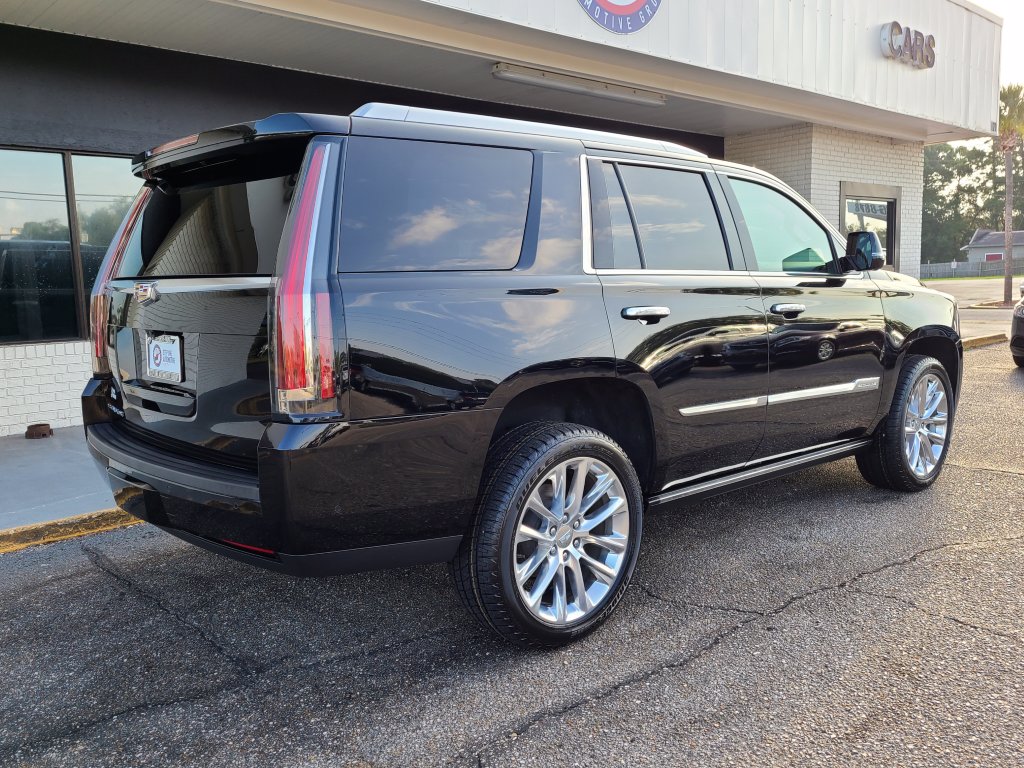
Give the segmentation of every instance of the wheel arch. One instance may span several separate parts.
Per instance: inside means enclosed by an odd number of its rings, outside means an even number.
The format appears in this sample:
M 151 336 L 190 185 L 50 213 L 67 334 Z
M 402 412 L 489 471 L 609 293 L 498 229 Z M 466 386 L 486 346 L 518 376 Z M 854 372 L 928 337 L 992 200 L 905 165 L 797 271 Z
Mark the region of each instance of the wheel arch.
M 539 383 L 519 391 L 504 405 L 490 438 L 491 445 L 511 429 L 532 421 L 553 421 L 575 423 L 591 427 L 605 433 L 621 446 L 635 468 L 645 494 L 650 492 L 656 478 L 659 456 L 664 456 L 660 442 L 662 436 L 657 428 L 648 397 L 636 384 L 614 376 L 584 376 Z
M 922 326 L 909 333 L 898 348 L 891 346 L 894 329 L 890 326 L 884 362 L 886 373 L 883 380 L 883 394 L 879 402 L 879 409 L 876 415 L 876 425 L 882 422 L 891 408 L 900 373 L 907 358 L 912 355 L 926 355 L 934 358 L 942 364 L 953 388 L 952 401 L 956 403 L 961 388 L 963 364 L 963 348 L 958 334 L 950 326 Z
M 963 363 L 962 359 L 963 351 L 959 336 L 952 329 L 939 326 L 918 328 L 906 341 L 897 369 L 901 368 L 907 356 L 922 355 L 933 357 L 941 363 L 946 372 L 952 386 L 954 400 L 959 396 L 962 374 Z

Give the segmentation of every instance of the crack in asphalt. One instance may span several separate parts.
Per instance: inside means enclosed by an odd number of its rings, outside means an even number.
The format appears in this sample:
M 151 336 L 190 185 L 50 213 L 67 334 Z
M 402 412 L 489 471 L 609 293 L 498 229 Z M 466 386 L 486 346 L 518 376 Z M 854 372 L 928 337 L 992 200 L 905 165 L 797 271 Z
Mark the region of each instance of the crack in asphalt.
M 249 676 L 259 671 L 259 665 L 252 660 L 238 655 L 221 643 L 201 625 L 175 610 L 173 606 L 159 595 L 144 589 L 118 570 L 114 564 L 107 556 L 83 543 L 81 549 L 93 565 L 120 585 L 123 590 L 155 606 L 182 625 L 191 630 L 223 657 L 243 676 Z
M 675 606 L 691 608 L 708 611 L 727 612 L 731 612 L 749 615 L 755 615 L 759 617 L 763 615 L 761 611 L 722 605 L 716 605 L 700 603 L 668 597 L 656 591 L 645 585 L 641 585 L 631 584 L 630 586 L 643 592 L 653 599 Z
M 946 465 L 970 471 L 987 472 L 998 474 L 1003 474 L 1018 477 L 1024 477 L 1024 472 L 1007 469 L 979 466 L 970 465 L 947 461 Z
M 236 685 L 221 686 L 214 690 L 152 702 L 142 702 L 116 711 L 99 718 L 74 725 L 68 728 L 47 730 L 37 734 L 29 741 L 18 743 L 0 744 L 0 757 L 25 755 L 37 747 L 53 743 L 70 736 L 88 731 L 116 720 L 121 717 L 177 705 L 196 703 L 223 693 L 229 693 L 247 687 L 248 683 Z
M 381 646 L 362 649 L 355 652 L 333 654 L 291 664 L 292 657 L 283 657 L 263 666 L 253 665 L 240 682 L 237 678 L 213 689 L 163 700 L 142 702 L 64 729 L 52 729 L 38 733 L 28 742 L 0 744 L 0 757 L 20 755 L 70 736 L 84 733 L 112 722 L 123 716 L 154 711 L 182 704 L 192 704 L 252 688 L 261 682 L 269 673 L 301 671 L 308 671 L 333 664 L 368 659 L 415 644 L 448 631 L 446 627 L 429 631 Z M 193 623 L 185 621 L 159 598 L 139 588 L 113 568 L 111 561 L 102 554 L 83 545 L 82 549 L 97 568 L 123 586 L 127 586 L 132 594 L 141 596 L 197 633 L 209 643 L 211 639 Z M 211 642 L 220 654 L 224 650 L 219 643 Z
M 928 609 L 913 600 L 896 595 L 851 587 L 851 590 L 860 594 L 896 602 L 900 604 L 918 611 L 932 618 L 943 619 L 967 628 L 1019 643 L 1023 642 L 1020 636 L 998 630 L 994 628 L 976 624 L 949 614 L 939 613 Z
M 837 583 L 816 587 L 791 596 L 778 605 L 763 610 L 701 603 L 668 597 L 646 586 L 638 585 L 639 590 L 652 599 L 691 609 L 741 614 L 740 618 L 714 635 L 696 649 L 667 658 L 661 662 L 559 706 L 539 710 L 521 721 L 513 728 L 484 739 L 453 757 L 451 762 L 475 758 L 474 764 L 485 765 L 486 754 L 511 737 L 518 737 L 545 720 L 565 714 L 588 703 L 602 700 L 667 670 L 684 668 L 710 653 L 727 639 L 752 623 L 780 614 L 796 604 L 827 592 L 851 588 L 856 592 L 894 601 L 937 618 L 1019 642 L 1020 638 L 950 616 L 933 613 L 910 600 L 853 587 L 862 579 L 896 568 L 904 567 L 928 555 L 948 549 L 1023 541 L 1024 535 L 949 542 L 920 550 L 910 555 L 855 574 Z M 154 702 L 143 702 L 68 728 L 40 733 L 26 743 L 0 745 L 0 755 L 21 755 L 37 747 L 97 728 L 124 716 L 154 711 L 182 704 L 190 704 L 253 687 L 271 673 L 281 671 L 306 671 L 337 663 L 370 658 L 417 643 L 448 631 L 447 627 L 433 630 L 389 644 L 352 653 L 338 653 L 290 665 L 291 657 L 285 657 L 263 666 L 237 656 L 214 638 L 202 627 L 179 613 L 161 597 L 139 586 L 118 570 L 110 558 L 83 543 L 81 549 L 96 568 L 120 585 L 124 594 L 130 593 L 151 604 L 197 634 L 230 662 L 241 676 L 211 690 Z
M 711 652 L 725 640 L 749 625 L 762 619 L 779 615 L 794 605 L 824 593 L 850 588 L 860 580 L 892 569 L 908 566 L 924 556 L 952 548 L 1024 541 L 1024 535 L 979 540 L 950 542 L 920 550 L 907 557 L 889 562 L 875 568 L 859 572 L 849 578 L 835 584 L 821 586 L 791 596 L 779 605 L 763 610 L 756 610 L 716 605 L 712 610 L 738 612 L 750 615 L 718 633 L 705 643 L 693 651 L 671 657 L 658 664 L 639 671 L 595 691 L 558 706 L 543 709 L 524 719 L 516 726 L 497 735 L 477 742 L 475 746 L 456 755 L 450 763 L 472 756 L 478 765 L 483 765 L 484 755 L 511 738 L 518 738 L 534 726 L 548 719 L 566 714 L 588 703 L 600 701 L 665 671 L 684 668 Z M 641 591 L 653 598 L 685 607 L 699 607 L 694 603 L 667 598 L 641 586 Z

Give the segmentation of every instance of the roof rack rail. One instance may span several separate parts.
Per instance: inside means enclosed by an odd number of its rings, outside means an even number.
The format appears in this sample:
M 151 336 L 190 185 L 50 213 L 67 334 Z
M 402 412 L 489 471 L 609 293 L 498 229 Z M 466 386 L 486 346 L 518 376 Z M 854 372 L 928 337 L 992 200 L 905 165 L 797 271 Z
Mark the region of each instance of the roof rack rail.
M 676 143 L 622 134 L 543 123 L 465 113 L 373 102 L 365 104 L 352 113 L 352 117 L 357 117 L 510 132 L 580 140 L 586 145 L 617 146 L 623 148 L 706 157 L 704 153 Z

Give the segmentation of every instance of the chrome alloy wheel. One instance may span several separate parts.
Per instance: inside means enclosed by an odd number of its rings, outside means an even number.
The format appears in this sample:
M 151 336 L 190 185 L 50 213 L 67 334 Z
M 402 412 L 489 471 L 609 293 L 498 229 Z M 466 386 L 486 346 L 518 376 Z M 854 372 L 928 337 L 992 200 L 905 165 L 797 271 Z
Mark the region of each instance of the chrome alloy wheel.
M 948 398 L 942 381 L 935 375 L 929 373 L 916 382 L 909 399 L 903 421 L 904 443 L 904 453 L 913 474 L 922 479 L 930 476 L 938 464 L 947 438 L 948 422 Z
M 556 465 L 532 489 L 519 514 L 514 543 L 514 571 L 520 597 L 530 613 L 545 623 L 561 626 L 583 619 L 597 610 L 608 597 L 627 558 L 630 530 L 629 502 L 621 481 L 609 466 L 595 459 L 580 456 Z

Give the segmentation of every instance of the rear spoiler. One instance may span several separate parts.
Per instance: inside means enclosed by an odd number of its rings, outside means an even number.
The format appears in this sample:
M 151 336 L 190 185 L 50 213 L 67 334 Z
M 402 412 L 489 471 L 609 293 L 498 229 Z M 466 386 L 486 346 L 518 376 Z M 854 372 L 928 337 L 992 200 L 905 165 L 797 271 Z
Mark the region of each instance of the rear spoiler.
M 181 168 L 210 160 L 225 152 L 237 152 L 238 148 L 259 142 L 279 140 L 303 140 L 315 135 L 347 135 L 351 129 L 351 117 L 301 113 L 280 113 L 255 121 L 222 127 L 168 142 L 133 156 L 133 173 L 143 179 L 157 181 Z

